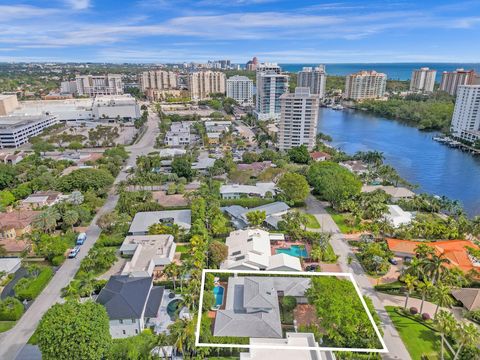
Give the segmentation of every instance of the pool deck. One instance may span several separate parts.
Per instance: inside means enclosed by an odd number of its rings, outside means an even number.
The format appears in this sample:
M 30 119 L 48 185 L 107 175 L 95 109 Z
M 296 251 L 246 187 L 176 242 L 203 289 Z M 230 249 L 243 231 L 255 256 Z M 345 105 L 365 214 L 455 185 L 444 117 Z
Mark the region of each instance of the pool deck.
M 311 245 L 300 241 L 276 241 L 274 244 L 272 241 L 271 250 L 271 255 L 273 255 L 277 254 L 276 251 L 278 249 L 284 249 L 289 248 L 292 246 L 305 246 L 305 248 L 307 252 L 307 258 L 311 251 Z
M 169 315 L 167 311 L 167 307 L 170 302 L 177 299 L 182 299 L 181 295 L 177 295 L 173 298 L 169 298 L 169 294 L 173 291 L 165 289 L 162 299 L 161 304 L 157 318 L 155 320 L 156 325 L 155 326 L 155 333 L 168 333 L 168 326 L 175 322 L 171 320 Z M 180 317 L 183 310 L 183 308 L 180 313 Z

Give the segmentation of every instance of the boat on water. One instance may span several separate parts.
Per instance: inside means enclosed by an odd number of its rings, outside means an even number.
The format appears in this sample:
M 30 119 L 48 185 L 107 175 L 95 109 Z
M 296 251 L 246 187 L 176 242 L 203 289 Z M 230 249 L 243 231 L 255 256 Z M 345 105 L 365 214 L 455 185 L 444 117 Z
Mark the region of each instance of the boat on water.
M 333 108 L 331 109 L 336 110 L 343 110 L 344 108 L 342 105 L 338 104 L 331 107 Z

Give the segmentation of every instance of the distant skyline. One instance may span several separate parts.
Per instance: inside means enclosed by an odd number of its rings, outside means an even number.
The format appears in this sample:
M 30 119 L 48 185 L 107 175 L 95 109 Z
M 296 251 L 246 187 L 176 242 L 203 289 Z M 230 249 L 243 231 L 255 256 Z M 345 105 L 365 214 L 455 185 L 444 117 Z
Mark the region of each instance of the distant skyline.
M 244 63 L 256 55 L 261 61 L 274 61 L 280 63 L 382 63 L 433 62 L 480 63 L 480 46 L 476 46 L 480 37 L 480 0 L 444 1 L 440 0 L 410 1 L 399 0 L 362 2 L 349 0 L 345 1 L 231 0 L 227 1 L 211 0 L 190 1 L 186 0 L 52 0 L 48 2 L 38 0 L 0 1 L 0 62 L 104 62 L 169 63 L 187 61 L 203 62 L 218 59 L 229 59 L 236 63 Z

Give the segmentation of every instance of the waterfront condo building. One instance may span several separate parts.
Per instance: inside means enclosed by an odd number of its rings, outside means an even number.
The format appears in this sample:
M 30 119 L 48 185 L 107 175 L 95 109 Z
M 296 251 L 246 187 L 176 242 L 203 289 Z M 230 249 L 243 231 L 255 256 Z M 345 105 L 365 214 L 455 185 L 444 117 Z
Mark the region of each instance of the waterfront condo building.
M 326 80 L 325 65 L 320 65 L 314 68 L 310 67 L 303 67 L 302 71 L 298 72 L 297 79 L 297 87 L 309 87 L 311 94 L 315 94 L 322 98 L 325 96 L 325 88 Z
M 386 74 L 377 72 L 372 70 L 373 71 L 362 71 L 346 76 L 345 98 L 355 100 L 373 99 L 383 97 L 385 92 L 387 78 Z
M 230 77 L 227 81 L 227 87 L 226 89 L 227 93 L 227 97 L 233 98 L 236 101 L 241 105 L 246 106 L 253 106 L 253 81 L 245 76 L 237 76 Z
M 480 82 L 476 82 L 478 78 L 474 70 L 457 69 L 457 70 L 449 72 L 445 71 L 442 73 L 442 77 L 440 85 L 440 90 L 447 92 L 451 95 L 456 95 L 458 87 L 462 85 L 471 85 L 480 84 Z
M 317 132 L 317 128 L 319 105 L 320 99 L 317 94 L 311 94 L 309 87 L 297 87 L 294 93 L 283 94 L 280 98 L 281 102 L 281 113 L 278 136 L 279 146 L 280 150 L 287 150 L 300 145 L 306 145 L 309 150 L 312 150 L 315 145 L 315 141 Z
M 452 119 L 451 127 L 451 131 L 453 135 L 462 139 L 473 142 L 480 140 L 480 85 L 461 85 L 458 87 L 455 107 Z
M 288 82 L 289 78 L 288 75 L 281 73 L 281 69 L 276 63 L 264 63 L 257 66 L 256 79 L 257 92 L 256 96 L 256 115 L 259 120 L 279 119 L 280 115 L 280 98 L 283 94 L 288 93 Z
M 221 72 L 211 71 L 201 71 L 189 73 L 187 81 L 188 85 L 188 89 L 192 100 L 199 100 L 208 99 L 211 94 L 217 93 L 221 93 L 225 94 L 226 80 L 225 73 Z
M 122 76 L 119 74 L 109 74 L 105 75 L 76 75 L 76 88 L 77 94 L 81 96 L 86 95 L 92 97 L 99 95 L 119 95 L 123 94 L 123 87 Z
M 410 91 L 419 92 L 433 92 L 435 83 L 436 75 L 436 70 L 430 69 L 427 67 L 421 67 L 423 68 L 413 70 L 410 83 Z

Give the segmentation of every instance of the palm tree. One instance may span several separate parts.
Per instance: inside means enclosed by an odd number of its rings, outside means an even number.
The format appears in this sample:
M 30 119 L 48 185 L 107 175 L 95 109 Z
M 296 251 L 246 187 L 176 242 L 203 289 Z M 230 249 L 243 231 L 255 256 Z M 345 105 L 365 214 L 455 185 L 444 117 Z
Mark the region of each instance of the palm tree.
M 78 300 L 80 297 L 78 286 L 78 280 L 72 280 L 63 290 L 63 296 L 67 298 L 76 299 Z
M 192 319 L 184 319 L 178 318 L 174 323 L 169 326 L 171 341 L 176 349 L 177 349 L 184 355 L 190 354 L 194 351 L 195 347 L 195 330 L 196 316 Z
M 450 294 L 451 288 L 448 286 L 441 283 L 440 283 L 435 287 L 434 288 L 432 293 L 434 301 L 438 304 L 437 305 L 434 316 L 436 316 L 437 313 L 440 307 L 447 307 L 451 306 L 454 302 L 454 301 Z
M 163 271 L 165 275 L 173 280 L 174 289 L 174 293 L 176 289 L 176 280 L 180 272 L 180 268 L 179 267 L 176 263 L 173 262 L 165 266 Z
M 407 308 L 409 297 L 411 293 L 415 288 L 417 280 L 418 279 L 410 274 L 407 274 L 404 279 L 406 292 L 406 298 L 404 308 L 405 309 Z
M 435 317 L 434 321 L 434 325 L 436 329 L 441 335 L 441 360 L 444 360 L 444 353 L 445 335 L 448 334 L 453 333 L 457 330 L 458 325 L 453 315 L 449 311 L 440 310 Z
M 67 226 L 71 227 L 78 222 L 79 218 L 79 215 L 77 211 L 73 210 L 68 210 L 64 213 L 63 217 L 63 221 Z
M 84 199 L 84 197 L 82 193 L 80 191 L 76 190 L 71 193 L 69 199 L 70 202 L 75 205 L 79 205 L 83 203 Z
M 432 256 L 427 260 L 425 265 L 426 271 L 430 273 L 432 284 L 436 283 L 443 269 L 445 269 L 444 265 L 449 264 L 450 264 L 450 260 L 446 258 L 444 254 L 436 255 L 436 254 Z
M 159 333 L 157 336 L 155 345 L 159 348 L 159 352 L 158 352 L 162 359 L 167 359 L 167 355 L 165 347 L 169 345 L 170 345 L 170 343 L 168 337 L 165 333 Z
M 38 228 L 47 232 L 48 233 L 52 231 L 56 228 L 57 222 L 60 218 L 60 214 L 56 208 L 52 207 L 50 207 L 41 213 L 35 218 L 33 223 L 34 227 Z
M 417 289 L 420 291 L 421 295 L 421 299 L 420 314 L 424 313 L 423 312 L 423 308 L 425 300 L 425 297 L 432 292 L 433 286 L 432 282 L 429 281 L 425 279 L 424 280 L 418 283 L 417 285 Z
M 457 330 L 454 334 L 455 339 L 459 346 L 454 356 L 454 360 L 456 360 L 464 347 L 465 346 L 473 346 L 477 345 L 480 341 L 480 332 L 474 324 L 470 323 L 464 323 L 458 326 Z

